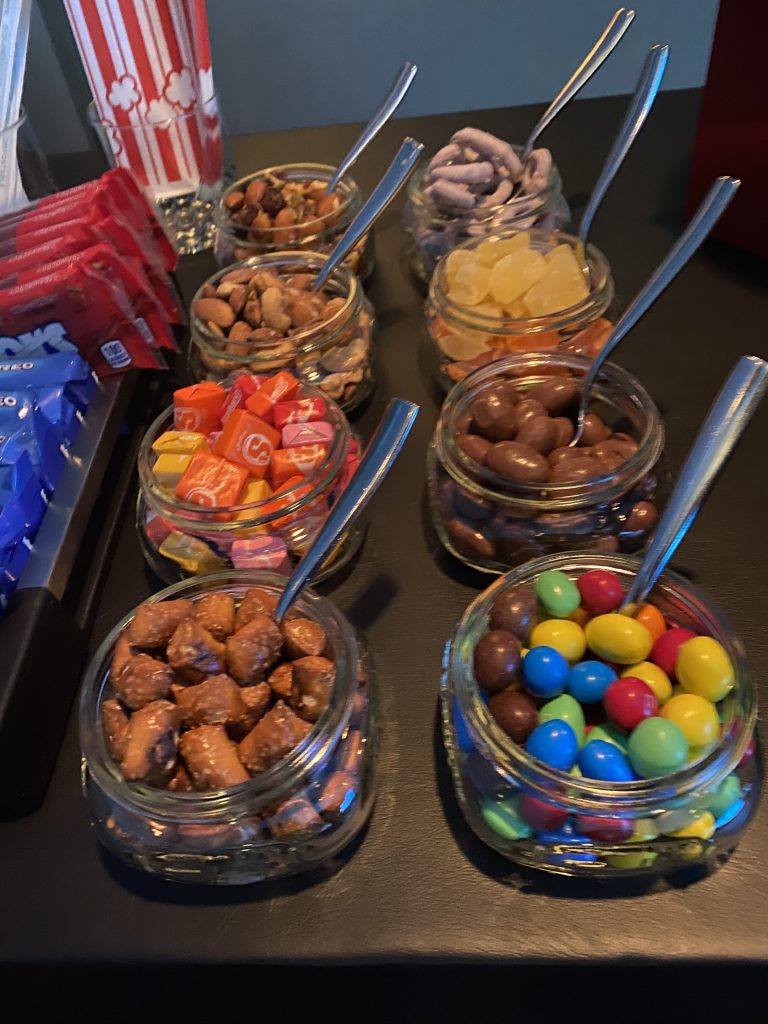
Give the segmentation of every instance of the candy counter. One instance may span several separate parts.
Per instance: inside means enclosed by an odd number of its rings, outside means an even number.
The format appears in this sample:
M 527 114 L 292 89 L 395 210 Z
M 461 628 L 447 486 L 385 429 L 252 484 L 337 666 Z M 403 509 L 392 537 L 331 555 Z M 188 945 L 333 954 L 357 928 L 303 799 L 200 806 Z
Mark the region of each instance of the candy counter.
M 421 403 L 422 413 L 395 470 L 368 511 L 367 535 L 357 556 L 319 588 L 366 638 L 377 682 L 382 739 L 378 760 L 378 795 L 372 817 L 333 870 L 228 892 L 174 886 L 131 870 L 98 848 L 79 790 L 79 742 L 71 720 L 44 805 L 35 814 L 0 825 L 5 961 L 38 966 L 98 963 L 160 965 L 245 964 L 272 972 L 300 966 L 315 983 L 355 984 L 352 968 L 365 966 L 370 985 L 366 1002 L 381 1002 L 381 1019 L 392 1019 L 401 1007 L 405 963 L 434 967 L 434 982 L 415 1005 L 442 1007 L 458 977 L 482 961 L 484 993 L 508 992 L 510 969 L 523 966 L 537 981 L 571 978 L 573 995 L 619 997 L 635 974 L 602 971 L 620 963 L 705 967 L 714 999 L 725 994 L 724 969 L 741 963 L 748 986 L 748 966 L 768 963 L 764 934 L 768 903 L 763 879 L 766 809 L 760 804 L 735 853 L 720 869 L 659 892 L 653 880 L 613 880 L 611 890 L 590 879 L 551 879 L 521 867 L 517 882 L 510 884 L 509 862 L 471 833 L 462 815 L 443 748 L 438 690 L 444 647 L 465 610 L 490 580 L 444 551 L 433 525 L 424 463 L 444 394 L 435 377 L 423 333 L 425 292 L 412 278 L 404 248 L 401 196 L 375 227 L 375 271 L 365 288 L 377 318 L 375 391 L 350 417 L 352 429 L 365 441 L 394 393 Z M 710 401 L 735 357 L 746 351 L 764 355 L 768 296 L 750 259 L 711 247 L 700 254 L 627 342 L 618 361 L 646 390 L 664 422 L 664 458 L 673 476 Z M 768 662 L 762 631 L 766 541 L 759 511 L 768 499 L 760 449 L 768 421 L 763 409 L 672 567 L 718 602 L 746 646 L 760 704 Z M 679 230 L 698 99 L 694 92 L 664 94 L 595 224 L 594 243 L 609 256 L 618 297 L 632 295 Z M 126 496 L 115 495 L 111 514 L 119 525 L 95 602 L 91 655 L 123 617 L 162 586 L 143 559 L 133 511 L 137 482 L 134 474 Z M 606 98 L 576 104 L 548 130 L 569 206 L 579 211 L 623 102 Z M 396 141 L 409 131 L 434 152 L 468 120 L 463 114 L 391 123 L 354 168 L 364 194 Z M 236 140 L 237 163 L 244 169 L 308 159 L 306 132 Z M 536 111 L 518 109 L 480 113 L 472 122 L 502 138 L 522 139 Z M 311 158 L 330 163 L 355 135 L 353 127 L 313 131 Z M 187 302 L 216 268 L 211 256 L 185 262 L 180 277 Z M 590 988 L 572 976 L 575 961 L 589 967 Z

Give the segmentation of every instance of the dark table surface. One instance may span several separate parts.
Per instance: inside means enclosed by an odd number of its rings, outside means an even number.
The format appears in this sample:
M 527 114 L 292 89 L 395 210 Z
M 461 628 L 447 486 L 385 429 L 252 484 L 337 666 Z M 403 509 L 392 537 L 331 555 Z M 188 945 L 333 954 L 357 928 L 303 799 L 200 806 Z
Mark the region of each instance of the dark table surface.
M 376 228 L 377 269 L 368 289 L 378 312 L 379 388 L 356 424 L 368 435 L 390 395 L 399 395 L 421 404 L 422 412 L 398 464 L 368 511 L 370 527 L 360 559 L 328 591 L 369 640 L 384 698 L 386 741 L 379 767 L 379 796 L 370 826 L 336 875 L 235 889 L 204 890 L 160 883 L 124 868 L 102 853 L 89 827 L 79 786 L 77 733 L 72 721 L 44 807 L 29 817 L 0 824 L 0 963 L 26 965 L 184 964 L 357 965 L 437 964 L 450 965 L 767 964 L 768 880 L 765 856 L 765 801 L 732 859 L 714 875 L 661 892 L 530 878 L 508 880 L 510 866 L 468 833 L 454 801 L 436 728 L 436 695 L 442 647 L 462 609 L 487 582 L 440 553 L 424 510 L 425 454 L 438 411 L 439 395 L 420 369 L 423 294 L 411 278 L 403 259 L 399 199 Z M 670 468 L 678 467 L 704 413 L 734 360 L 742 353 L 768 354 L 768 298 L 764 264 L 710 243 L 632 333 L 618 360 L 639 375 L 666 415 Z M 758 415 L 674 564 L 709 589 L 738 625 L 762 687 L 768 665 L 765 624 L 768 482 L 765 460 L 767 406 Z M 698 107 L 696 92 L 663 94 L 594 224 L 593 239 L 610 257 L 620 296 L 632 296 L 679 231 Z M 613 98 L 573 103 L 546 132 L 573 205 L 580 209 L 623 112 L 624 100 Z M 361 159 L 354 174 L 366 192 L 389 161 L 404 133 L 413 134 L 432 151 L 467 122 L 512 139 L 523 139 L 539 110 L 523 108 L 400 120 L 390 124 Z M 99 601 L 92 640 L 96 644 L 120 616 L 159 586 L 142 562 L 129 503 Z M 357 133 L 353 125 L 234 140 L 238 171 L 302 158 L 335 163 Z M 181 279 L 190 288 L 213 267 L 208 256 L 188 261 Z M 739 174 L 724 154 L 722 173 Z M 54 651 L 48 684 L 55 685 Z

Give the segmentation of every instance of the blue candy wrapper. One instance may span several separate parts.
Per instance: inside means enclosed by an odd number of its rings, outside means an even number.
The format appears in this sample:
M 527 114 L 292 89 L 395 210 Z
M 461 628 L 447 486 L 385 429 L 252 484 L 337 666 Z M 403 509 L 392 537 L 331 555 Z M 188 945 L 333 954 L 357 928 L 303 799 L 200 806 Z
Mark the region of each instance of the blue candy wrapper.
M 47 507 L 46 499 L 41 487 L 40 481 L 26 450 L 21 449 L 12 453 L 12 461 L 0 460 L 0 548 L 5 549 L 11 547 L 26 538 L 34 539 Z
M 34 405 L 33 401 L 29 400 L 20 409 L 17 405 L 9 406 L 0 406 L 0 462 L 15 463 L 20 450 L 26 451 L 42 485 L 48 493 L 52 492 L 65 466 L 65 456 L 57 434 L 42 412 Z
M 17 359 L 0 360 L 0 386 L 3 390 L 14 391 L 63 385 L 68 398 L 81 412 L 85 411 L 96 387 L 96 379 L 88 364 L 81 358 L 77 351 Z

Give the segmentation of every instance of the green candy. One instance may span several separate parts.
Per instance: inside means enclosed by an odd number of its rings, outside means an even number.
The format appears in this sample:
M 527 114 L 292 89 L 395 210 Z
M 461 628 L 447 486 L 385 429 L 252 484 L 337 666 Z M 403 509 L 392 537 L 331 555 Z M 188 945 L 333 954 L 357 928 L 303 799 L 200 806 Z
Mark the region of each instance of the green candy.
M 565 574 L 556 570 L 548 570 L 538 576 L 535 585 L 535 592 L 539 601 L 549 614 L 557 618 L 566 618 L 580 606 L 580 593 L 575 583 Z
M 736 774 L 732 773 L 723 780 L 706 803 L 706 809 L 717 819 L 723 814 L 738 800 L 742 798 L 742 788 L 740 780 Z
M 629 851 L 611 855 L 606 855 L 605 860 L 610 866 L 629 870 L 648 867 L 654 862 L 657 857 L 657 853 L 643 849 L 642 851 L 632 852 Z
M 631 733 L 628 746 L 628 756 L 633 769 L 641 778 L 651 778 L 669 775 L 685 767 L 688 755 L 688 744 L 682 731 L 675 723 L 661 717 L 650 717 L 641 722 Z
M 539 724 L 555 719 L 563 720 L 569 724 L 576 735 L 580 747 L 583 743 L 585 734 L 585 723 L 584 714 L 581 706 L 575 698 L 568 694 L 564 694 L 544 704 L 539 710 L 538 715 Z
M 501 800 L 484 799 L 480 808 L 481 814 L 486 825 L 501 837 L 508 840 L 517 840 L 530 837 L 533 833 L 533 829 L 523 820 L 518 811 L 518 798 L 508 798 Z
M 627 737 L 620 729 L 611 723 L 604 723 L 591 729 L 587 737 L 587 743 L 596 740 L 601 740 L 614 745 L 618 748 L 626 755 L 628 751 Z

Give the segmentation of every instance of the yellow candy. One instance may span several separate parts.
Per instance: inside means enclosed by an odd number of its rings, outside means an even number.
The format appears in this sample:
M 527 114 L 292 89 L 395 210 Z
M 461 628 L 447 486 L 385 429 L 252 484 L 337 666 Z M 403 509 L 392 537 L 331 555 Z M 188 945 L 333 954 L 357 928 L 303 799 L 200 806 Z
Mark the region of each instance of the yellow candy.
M 634 619 L 618 613 L 609 613 L 592 618 L 585 627 L 586 640 L 591 651 L 598 657 L 610 662 L 623 665 L 629 665 L 644 661 L 650 652 L 652 645 L 652 638 L 648 629 Z
M 720 724 L 715 706 L 711 701 L 692 693 L 684 693 L 678 696 L 671 697 L 660 710 L 660 716 L 673 722 L 681 729 L 690 747 L 698 747 L 710 745 L 720 735 Z
M 190 431 L 167 431 L 158 437 L 152 445 L 152 450 L 159 454 L 166 453 L 170 454 L 191 455 L 196 451 L 207 446 L 207 439 L 204 434 Z
M 685 642 L 679 651 L 675 669 L 677 679 L 684 691 L 697 695 L 715 703 L 723 699 L 731 690 L 734 684 L 734 673 L 731 661 L 723 647 L 711 637 L 698 636 Z
M 256 480 L 252 479 L 247 482 L 244 489 L 237 502 L 241 505 L 265 500 L 272 495 L 272 489 L 265 480 Z M 266 534 L 270 531 L 264 524 L 237 531 L 237 536 L 244 538 Z M 257 516 L 258 512 L 254 510 L 244 510 L 235 514 L 234 520 L 247 522 Z
M 572 612 L 568 617 L 568 619 L 578 624 L 583 629 L 589 620 L 589 615 L 583 607 L 579 607 Z
M 629 677 L 638 678 L 646 682 L 652 689 L 660 705 L 665 703 L 672 695 L 672 685 L 668 676 L 660 667 L 649 661 L 643 661 L 637 664 L 632 665 L 620 673 L 622 677 Z
M 703 840 L 707 840 L 711 838 L 715 831 L 715 819 L 711 812 L 705 811 L 697 818 L 685 827 L 673 832 L 667 833 L 672 836 L 679 838 L 698 838 Z
M 568 619 L 550 619 L 537 624 L 531 632 L 530 643 L 532 647 L 541 646 L 548 646 L 553 648 L 561 654 L 572 664 L 580 660 L 586 651 L 586 640 L 583 629 L 576 623 Z
M 503 257 L 519 249 L 526 249 L 530 247 L 530 236 L 528 232 L 521 232 L 509 238 L 487 240 L 480 243 L 473 252 L 477 261 L 488 267 L 492 267 Z
M 503 257 L 494 265 L 490 273 L 489 288 L 494 301 L 503 303 L 511 303 L 519 299 L 545 275 L 547 265 L 542 255 L 536 250 L 519 248 L 518 250 Z
M 655 840 L 658 836 L 658 832 L 652 819 L 637 819 L 635 823 L 633 833 L 629 841 L 632 842 L 643 842 Z
M 171 488 L 176 486 L 192 458 L 191 454 L 161 454 L 154 463 L 153 472 L 156 480 L 160 485 Z
M 193 574 L 198 574 L 214 570 L 226 564 L 224 559 L 219 556 L 203 541 L 198 538 L 172 531 L 159 547 L 160 554 L 178 564 L 187 572 Z

